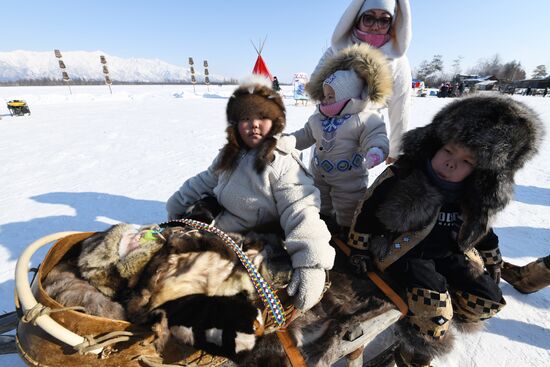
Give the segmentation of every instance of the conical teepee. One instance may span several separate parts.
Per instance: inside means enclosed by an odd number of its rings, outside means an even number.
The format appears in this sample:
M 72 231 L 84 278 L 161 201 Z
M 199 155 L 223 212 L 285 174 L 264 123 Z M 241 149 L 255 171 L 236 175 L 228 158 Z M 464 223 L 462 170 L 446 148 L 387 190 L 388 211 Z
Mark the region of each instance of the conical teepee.
M 258 55 L 252 73 L 262 75 L 270 79 L 271 80 L 273 80 L 272 74 L 270 72 L 261 54 L 264 46 L 265 44 L 266 39 L 264 39 L 264 41 L 259 43 L 258 47 L 251 41 L 252 44 Z

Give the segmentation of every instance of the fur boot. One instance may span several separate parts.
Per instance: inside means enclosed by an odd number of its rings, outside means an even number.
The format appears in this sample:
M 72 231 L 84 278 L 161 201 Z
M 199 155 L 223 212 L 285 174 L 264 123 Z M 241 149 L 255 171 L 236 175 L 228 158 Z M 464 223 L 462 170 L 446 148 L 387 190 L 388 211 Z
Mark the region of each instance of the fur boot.
M 396 350 L 394 356 L 397 367 L 430 366 L 431 360 L 439 356 L 447 354 L 452 350 L 454 342 L 454 336 L 451 329 L 446 332 L 444 336 L 438 339 L 422 335 L 415 329 L 415 327 L 405 320 L 398 321 L 397 329 L 402 341 L 400 345 Z
M 539 259 L 524 266 L 517 266 L 504 261 L 504 263 L 501 276 L 517 290 L 522 293 L 527 294 L 535 292 L 549 285 L 550 285 L 550 255 Z

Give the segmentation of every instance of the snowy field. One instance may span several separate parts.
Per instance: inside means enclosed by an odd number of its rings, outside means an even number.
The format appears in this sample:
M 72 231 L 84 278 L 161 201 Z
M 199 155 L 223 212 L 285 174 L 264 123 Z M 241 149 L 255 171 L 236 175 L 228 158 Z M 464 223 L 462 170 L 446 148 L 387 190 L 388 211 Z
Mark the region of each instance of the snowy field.
M 164 202 L 186 179 L 207 167 L 225 141 L 225 105 L 234 87 L 197 86 L 194 94 L 192 86 L 173 86 L 113 86 L 112 96 L 106 86 L 72 87 L 72 96 L 66 87 L 0 87 L 0 222 L 0 312 L 14 311 L 14 269 L 18 256 L 29 243 L 47 234 L 62 231 L 98 231 L 118 222 L 144 224 L 165 221 Z M 488 321 L 484 333 L 458 337 L 454 352 L 448 357 L 434 362 L 434 366 L 550 366 L 550 288 L 531 295 L 521 295 L 503 280 L 501 286 L 508 304 L 497 317 Z M 550 253 L 550 144 L 547 136 L 537 157 L 517 174 L 515 199 L 497 219 L 495 229 L 499 236 L 504 259 L 522 265 Z M 410 128 L 427 124 L 436 112 L 451 99 L 413 98 Z M 301 127 L 313 111 L 313 106 L 294 106 L 289 87 L 284 87 L 289 133 Z M 534 108 L 541 116 L 550 134 L 550 98 L 515 96 Z M 22 117 L 11 117 L 4 103 L 12 99 L 26 99 L 33 115 Z M 0 366 L 24 366 L 23 362 L 15 355 L 0 357 Z M 44 255 L 43 250 L 33 258 L 33 266 L 38 265 Z M 383 169 L 379 167 L 373 170 L 371 181 Z

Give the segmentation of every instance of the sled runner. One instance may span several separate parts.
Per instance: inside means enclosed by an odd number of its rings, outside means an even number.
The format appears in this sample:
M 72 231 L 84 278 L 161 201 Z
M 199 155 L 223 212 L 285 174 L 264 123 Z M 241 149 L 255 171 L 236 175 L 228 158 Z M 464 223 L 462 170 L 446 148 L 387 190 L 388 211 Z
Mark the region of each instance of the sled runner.
M 154 347 L 155 336 L 151 329 L 125 321 L 89 315 L 74 307 L 64 307 L 49 296 L 44 290 L 43 283 L 49 272 L 58 264 L 74 252 L 78 244 L 95 233 L 62 232 L 50 235 L 33 242 L 21 255 L 16 265 L 16 311 L 19 317 L 15 341 L 17 352 L 28 366 L 98 366 L 113 365 L 126 367 L 161 366 L 234 366 L 235 364 L 226 358 L 212 355 L 185 345 L 168 344 L 161 354 Z M 341 330 L 330 332 L 339 338 L 336 342 L 326 344 L 333 353 L 324 357 L 323 364 L 313 353 L 327 353 L 318 339 L 309 344 L 304 339 L 299 349 L 291 336 L 293 330 L 318 317 L 316 309 L 328 310 L 330 298 L 333 303 L 343 294 L 350 295 L 344 286 L 349 283 L 345 275 L 331 274 L 332 288 L 325 295 L 319 306 L 312 309 L 283 329 L 259 337 L 255 348 L 249 353 L 279 353 L 284 349 L 293 366 L 306 366 L 304 359 L 316 361 L 323 365 L 332 364 L 347 356 L 347 366 L 363 366 L 363 346 L 376 339 L 379 334 L 385 331 L 385 344 L 368 356 L 372 363 L 381 363 L 392 351 L 392 337 L 391 326 L 402 314 L 371 285 L 359 291 L 362 297 L 371 297 L 369 302 L 377 305 L 376 309 L 355 308 L 352 314 L 342 315 L 344 322 L 338 321 L 337 315 L 329 316 L 333 326 L 341 325 Z M 45 257 L 32 282 L 28 280 L 28 266 L 30 258 L 37 250 L 54 241 L 56 241 Z M 6 331 L 15 324 L 13 314 L 0 320 L 1 332 Z M 299 358 L 291 357 L 294 352 L 302 355 L 302 363 Z M 317 350 L 313 346 L 317 343 L 321 344 Z M 281 331 L 288 331 L 286 338 Z
M 24 100 L 13 100 L 6 103 L 9 111 L 12 116 L 22 116 L 26 114 L 30 115 L 30 110 L 27 104 Z

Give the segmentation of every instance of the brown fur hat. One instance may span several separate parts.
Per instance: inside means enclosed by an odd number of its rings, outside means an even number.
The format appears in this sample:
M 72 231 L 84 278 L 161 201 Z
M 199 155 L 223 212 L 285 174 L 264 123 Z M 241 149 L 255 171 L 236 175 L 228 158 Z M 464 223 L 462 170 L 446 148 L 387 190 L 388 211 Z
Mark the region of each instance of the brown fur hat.
M 353 45 L 341 50 L 337 54 L 327 61 L 319 72 L 315 74 L 306 86 L 306 90 L 312 99 L 320 102 L 323 98 L 323 83 L 330 75 L 339 70 L 353 70 L 365 83 L 365 87 L 362 94 L 371 102 L 378 105 L 383 105 L 392 94 L 393 82 L 392 73 L 385 56 L 380 51 L 365 44 Z
M 276 139 L 274 136 L 281 133 L 284 129 L 286 124 L 285 107 L 282 99 L 280 95 L 272 89 L 267 79 L 256 76 L 242 83 L 233 93 L 229 99 L 226 111 L 227 119 L 229 125 L 226 130 L 227 134 L 227 142 L 222 150 L 221 159 L 217 168 L 222 171 L 231 170 L 237 162 L 236 157 L 241 149 L 247 149 L 239 134 L 237 125 L 239 121 L 252 117 L 260 117 L 272 120 L 272 126 L 271 130 L 266 138 L 259 147 L 255 167 L 258 172 L 262 172 L 267 164 L 274 160 L 273 151 L 276 145 Z

